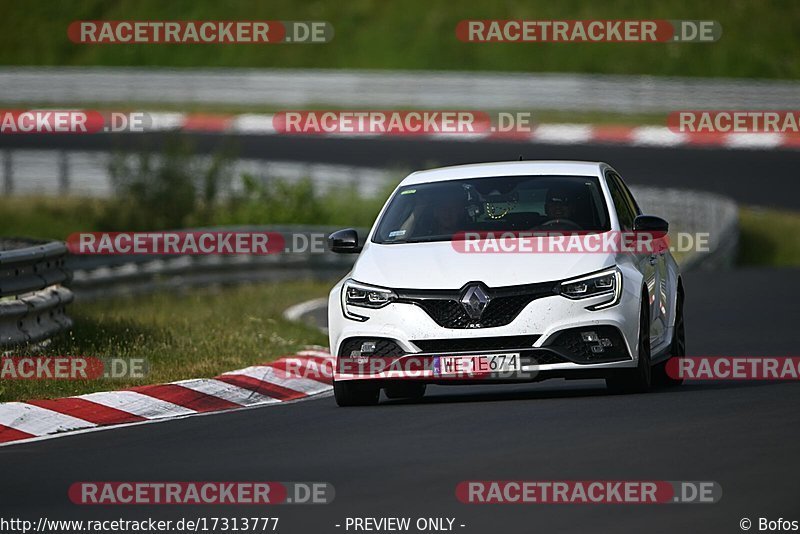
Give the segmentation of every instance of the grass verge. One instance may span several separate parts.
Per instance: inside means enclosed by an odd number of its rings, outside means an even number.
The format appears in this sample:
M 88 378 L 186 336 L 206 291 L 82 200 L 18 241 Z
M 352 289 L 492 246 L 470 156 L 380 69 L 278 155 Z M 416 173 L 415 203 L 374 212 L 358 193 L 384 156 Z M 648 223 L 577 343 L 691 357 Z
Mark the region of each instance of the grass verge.
M 530 72 L 571 72 L 718 77 L 800 78 L 800 40 L 796 37 L 800 19 L 800 3 L 790 0 L 705 0 L 663 0 L 657 3 L 628 0 L 589 2 L 582 0 L 507 0 L 503 2 L 434 0 L 359 0 L 350 2 L 278 0 L 268 2 L 191 0 L 115 0 L 66 0 L 61 2 L 30 0 L 26 2 L 6 2 L 0 22 L 0 65 L 89 65 L 320 68 L 483 70 Z M 335 27 L 335 37 L 330 43 L 315 45 L 290 44 L 260 45 L 204 44 L 188 45 L 80 45 L 67 40 L 67 26 L 76 20 L 326 20 Z M 455 38 L 455 26 L 461 19 L 700 19 L 720 21 L 723 29 L 722 39 L 714 43 L 464 43 Z
M 245 285 L 220 290 L 206 289 L 184 294 L 166 293 L 73 304 L 69 309 L 75 323 L 73 329 L 54 341 L 43 354 L 95 357 L 144 358 L 149 366 L 147 378 L 132 380 L 0 380 L 0 402 L 41 398 L 54 398 L 192 378 L 212 377 L 224 372 L 267 362 L 296 351 L 309 344 L 327 345 L 327 338 L 313 327 L 284 320 L 282 312 L 292 304 L 325 295 L 331 284 L 322 282 L 287 282 L 289 283 Z
M 76 197 L 31 196 L 0 196 L 0 213 L 14 215 L 0 218 L 0 236 L 11 237 L 23 237 L 64 240 L 70 234 L 74 232 L 100 231 L 98 224 L 108 204 L 108 200 Z
M 190 227 L 236 225 L 311 224 L 362 227 L 371 225 L 393 186 L 389 183 L 384 193 L 374 197 L 363 197 L 353 190 L 342 188 L 326 194 L 317 194 L 311 184 L 303 183 L 293 185 L 276 179 L 268 189 L 246 199 L 216 205 L 207 218 L 200 220 L 192 214 L 180 223 L 155 225 L 155 217 L 148 217 L 143 225 L 138 226 L 124 215 L 129 212 L 140 213 L 144 210 L 131 209 L 132 199 L 119 200 L 81 197 L 29 195 L 0 197 L 0 214 L 13 213 L 14 217 L 0 217 L 0 236 L 65 240 L 70 234 L 78 232 L 163 230 Z M 169 211 L 172 205 L 163 201 L 164 210 Z
M 796 267 L 800 266 L 800 213 L 795 212 L 750 208 L 740 208 L 740 235 L 738 261 L 739 265 L 781 266 L 779 267 L 791 266 Z

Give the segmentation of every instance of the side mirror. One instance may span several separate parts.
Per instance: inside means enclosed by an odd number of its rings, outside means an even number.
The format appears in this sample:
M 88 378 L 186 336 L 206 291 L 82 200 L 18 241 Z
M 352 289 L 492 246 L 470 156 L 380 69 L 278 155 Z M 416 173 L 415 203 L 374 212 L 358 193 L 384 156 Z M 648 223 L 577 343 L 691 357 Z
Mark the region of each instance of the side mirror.
M 650 232 L 660 234 L 667 234 L 669 227 L 669 223 L 665 220 L 659 217 L 648 215 L 640 215 L 635 218 L 633 226 L 634 231 Z
M 329 235 L 328 240 L 329 249 L 333 252 L 338 253 L 358 253 L 363 249 L 358 243 L 358 235 L 355 229 L 350 228 L 337 231 Z

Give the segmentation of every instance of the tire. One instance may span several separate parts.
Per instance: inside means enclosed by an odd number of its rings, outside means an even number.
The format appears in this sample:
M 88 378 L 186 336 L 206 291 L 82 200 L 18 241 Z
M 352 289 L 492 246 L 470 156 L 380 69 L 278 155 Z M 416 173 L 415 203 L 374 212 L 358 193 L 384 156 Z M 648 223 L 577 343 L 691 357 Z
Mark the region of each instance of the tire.
M 393 384 L 387 385 L 384 391 L 388 399 L 399 399 L 418 400 L 424 397 L 426 389 L 426 384 L 422 383 L 408 382 L 410 383 Z
M 334 395 L 337 405 L 341 407 L 356 406 L 364 406 L 377 405 L 379 400 L 380 388 L 368 381 L 334 381 L 333 384 Z
M 637 367 L 630 369 L 623 369 L 606 378 L 606 385 L 608 390 L 615 394 L 643 393 L 648 391 L 651 387 L 652 375 L 650 352 L 650 339 L 649 298 L 646 291 L 643 291 L 639 322 L 638 351 L 639 355 Z
M 675 322 L 673 335 L 670 350 L 670 357 L 684 357 L 686 353 L 685 344 L 685 333 L 683 308 L 684 300 L 684 291 L 681 283 L 679 283 L 676 299 Z M 653 374 L 653 380 L 655 384 L 661 387 L 676 387 L 682 385 L 684 379 L 671 377 L 667 372 L 667 360 L 654 367 Z

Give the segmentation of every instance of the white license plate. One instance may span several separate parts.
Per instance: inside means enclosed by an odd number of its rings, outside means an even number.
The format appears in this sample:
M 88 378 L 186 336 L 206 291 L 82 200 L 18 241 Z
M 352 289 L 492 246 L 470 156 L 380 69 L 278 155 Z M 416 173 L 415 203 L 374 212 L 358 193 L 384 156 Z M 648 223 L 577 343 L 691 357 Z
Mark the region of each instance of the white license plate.
M 520 353 L 503 353 L 501 354 L 447 356 L 436 357 L 434 363 L 434 374 L 438 376 L 480 375 L 496 373 L 507 373 L 521 371 Z

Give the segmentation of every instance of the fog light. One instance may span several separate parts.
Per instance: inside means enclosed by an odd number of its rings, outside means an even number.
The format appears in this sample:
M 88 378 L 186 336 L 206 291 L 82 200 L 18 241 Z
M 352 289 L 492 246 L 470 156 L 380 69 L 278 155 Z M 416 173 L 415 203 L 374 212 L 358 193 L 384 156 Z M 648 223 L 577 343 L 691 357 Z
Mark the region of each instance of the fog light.
M 600 341 L 601 345 L 604 347 L 610 347 L 613 345 L 610 339 L 608 338 L 602 338 Z
M 587 332 L 583 332 L 581 333 L 582 341 L 587 343 L 594 342 L 598 342 L 599 340 L 598 335 L 593 331 L 589 331 Z
M 600 353 L 604 352 L 604 347 L 600 345 L 592 345 L 591 347 L 591 351 L 594 353 Z

